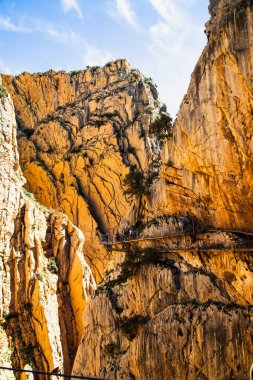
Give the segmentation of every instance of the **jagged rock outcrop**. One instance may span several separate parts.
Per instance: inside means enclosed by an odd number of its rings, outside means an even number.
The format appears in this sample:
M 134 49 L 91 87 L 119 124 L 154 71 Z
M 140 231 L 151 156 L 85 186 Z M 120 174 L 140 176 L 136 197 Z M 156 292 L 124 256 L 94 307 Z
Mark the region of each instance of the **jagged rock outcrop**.
M 68 73 L 50 71 L 44 74 L 33 74 L 23 73 L 17 77 L 3 76 L 3 82 L 13 98 L 18 124 L 18 141 L 22 168 L 27 181 L 27 187 L 43 205 L 62 210 L 85 234 L 86 239 L 84 247 L 86 256 L 96 278 L 100 280 L 108 259 L 107 251 L 99 244 L 99 234 L 116 233 L 120 222 L 129 209 L 129 201 L 124 193 L 123 180 L 130 167 L 143 171 L 144 175 L 153 170 L 160 152 L 156 137 L 149 134 L 150 121 L 156 117 L 161 109 L 156 88 L 152 81 L 131 68 L 125 60 L 108 63 L 104 68 L 94 67 L 84 71 Z
M 35 369 L 51 371 L 58 367 L 70 373 L 76 351 L 83 332 L 83 313 L 86 302 L 95 287 L 95 282 L 83 255 L 83 244 L 84 238 L 82 232 L 71 223 L 65 215 L 47 209 L 36 202 L 34 198 L 21 187 L 25 181 L 20 169 L 17 150 L 16 133 L 16 126 L 13 105 L 9 95 L 1 87 L 2 93 L 0 99 L 0 136 L 1 142 L 0 175 L 0 210 L 1 214 L 0 247 L 1 254 L 0 259 L 0 331 L 1 351 L 0 364 L 23 368 L 27 365 Z M 1 377 L 12 378 L 10 374 L 1 372 Z M 23 375 L 19 378 L 23 380 L 27 377 Z

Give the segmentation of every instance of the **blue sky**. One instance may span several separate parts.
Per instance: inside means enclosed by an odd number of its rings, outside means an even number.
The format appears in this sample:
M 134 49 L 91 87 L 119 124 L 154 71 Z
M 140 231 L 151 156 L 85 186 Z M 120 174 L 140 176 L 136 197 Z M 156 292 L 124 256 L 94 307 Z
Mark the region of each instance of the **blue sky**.
M 0 0 L 0 72 L 9 73 L 16 75 L 24 71 L 35 72 L 42 72 L 52 68 L 56 70 L 74 70 L 96 65 L 102 65 L 111 60 L 119 58 L 127 58 L 131 65 L 141 70 L 145 75 L 153 78 L 157 84 L 161 98 L 167 105 L 168 111 L 175 116 L 189 84 L 191 73 L 200 54 L 206 43 L 206 37 L 204 33 L 204 25 L 208 18 L 208 0 Z

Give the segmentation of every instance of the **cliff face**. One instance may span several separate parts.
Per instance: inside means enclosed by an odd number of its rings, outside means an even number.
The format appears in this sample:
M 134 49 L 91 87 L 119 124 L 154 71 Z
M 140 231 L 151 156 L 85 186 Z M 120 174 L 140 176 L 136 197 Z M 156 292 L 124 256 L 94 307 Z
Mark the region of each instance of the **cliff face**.
M 21 188 L 25 181 L 19 166 L 16 137 L 16 128 L 13 104 L 6 92 L 0 99 L 1 154 L 0 169 L 1 173 L 0 180 L 1 225 L 0 236 L 1 253 L 0 262 L 0 282 L 1 286 L 0 305 L 0 323 L 1 355 L 0 364 L 23 368 L 27 365 L 37 369 L 51 371 L 58 367 L 61 370 L 70 371 L 78 344 L 83 332 L 83 313 L 86 302 L 95 285 L 90 269 L 86 263 L 82 251 L 84 238 L 81 232 L 68 219 L 65 215 L 51 211 L 38 204 L 31 195 Z M 10 373 L 0 375 L 12 378 Z M 27 376 L 21 375 L 22 380 Z
M 181 213 L 183 207 L 184 213 L 188 212 L 202 222 L 223 228 L 232 228 L 252 231 L 253 206 L 252 202 L 253 188 L 252 182 L 253 124 L 252 119 L 253 107 L 253 10 L 248 1 L 223 1 L 210 2 L 211 19 L 206 26 L 206 31 L 209 41 L 200 58 L 193 73 L 188 91 L 181 105 L 176 122 L 173 129 L 173 138 L 166 142 L 163 154 L 163 164 L 162 179 L 154 189 L 155 195 L 152 200 L 152 211 L 156 214 L 166 214 Z
M 85 310 L 85 324 L 84 335 L 75 360 L 74 373 L 91 373 L 115 379 L 207 379 L 211 380 L 238 379 L 247 379 L 252 360 L 252 342 L 249 338 L 252 333 L 252 293 L 253 281 L 251 253 L 214 251 L 210 252 L 179 253 L 158 253 L 150 242 L 149 250 L 132 248 L 132 253 L 114 255 L 114 259 L 100 284 L 92 301 Z M 151 233 L 162 234 L 167 219 L 189 214 L 197 223 L 228 229 L 252 231 L 252 196 L 253 60 L 253 9 L 248 1 L 210 1 L 211 20 L 205 25 L 209 41 L 192 75 L 190 86 L 182 104 L 170 138 L 165 142 L 162 156 L 161 178 L 155 182 L 146 203 L 146 215 L 142 217 L 143 237 Z M 225 235 L 221 239 L 235 239 L 235 235 Z M 96 361 L 91 360 L 96 355 Z
M 149 252 L 140 256 L 127 253 L 125 257 L 122 253 L 115 256 L 112 265 L 115 269 L 109 271 L 103 282 L 99 285 L 94 298 L 86 308 L 84 316 L 85 323 L 84 334 L 76 356 L 73 374 L 91 374 L 113 379 L 160 380 L 169 379 L 207 379 L 211 380 L 232 379 L 247 379 L 251 364 L 253 347 L 251 342 L 253 309 L 252 300 L 253 277 L 252 272 L 252 257 L 235 252 L 225 253 L 215 252 L 211 254 L 197 253 L 160 254 Z
M 18 139 L 21 162 L 28 189 L 46 206 L 62 210 L 86 233 L 84 251 L 96 279 L 102 279 L 90 301 L 85 302 L 95 285 L 90 270 L 82 256 L 82 233 L 63 215 L 40 208 L 20 192 L 22 177 L 17 163 L 16 147 L 7 146 L 4 161 L 13 162 L 18 174 L 5 167 L 3 207 L 8 207 L 8 219 L 2 232 L 5 252 L 2 267 L 5 321 L 2 339 L 13 338 L 13 363 L 23 366 L 27 364 L 50 370 L 58 366 L 69 372 L 78 346 L 73 369 L 74 374 L 95 375 L 124 380 L 205 379 L 212 380 L 247 379 L 252 359 L 252 296 L 253 292 L 252 253 L 233 250 L 207 252 L 201 248 L 206 242 L 232 246 L 242 235 L 220 232 L 204 236 L 196 235 L 193 249 L 186 252 L 187 240 L 184 236 L 176 252 L 171 247 L 172 242 L 147 242 L 145 236 L 176 231 L 180 221 L 179 216 L 190 214 L 197 223 L 231 229 L 252 231 L 252 194 L 253 40 L 253 12 L 251 2 L 242 0 L 211 0 L 210 5 L 211 20 L 206 25 L 208 43 L 193 73 L 190 85 L 172 130 L 158 100 L 156 88 L 151 81 L 129 67 L 126 61 L 117 61 L 102 68 L 92 68 L 76 73 L 23 74 L 17 77 L 4 76 L 3 81 L 13 97 L 18 123 Z M 123 231 L 130 226 L 137 228 L 144 239 L 139 245 L 132 244 L 128 253 L 113 253 L 111 260 L 98 238 L 101 233 Z M 125 187 L 122 181 L 129 171 L 133 174 Z M 131 205 L 124 192 L 127 187 L 133 196 Z M 52 300 L 49 308 L 49 294 Z
M 0 176 L 1 180 L 0 207 L 1 218 L 0 241 L 0 249 L 1 253 L 0 262 L 0 313 L 1 319 L 8 308 L 11 300 L 10 277 L 10 273 L 7 269 L 8 261 L 11 255 L 10 239 L 14 231 L 14 220 L 19 210 L 20 196 L 20 188 L 24 182 L 18 162 L 17 145 L 15 135 L 14 110 L 11 101 L 7 98 L 7 94 L 3 93 L 0 98 L 0 117 L 1 133 L 0 137 L 1 141 L 0 146 Z M 10 350 L 6 333 L 1 324 L 0 329 L 0 361 L 1 365 L 10 365 L 12 351 Z M 2 374 L 8 379 L 15 379 L 8 372 Z
M 101 278 L 108 259 L 107 253 L 99 243 L 99 234 L 111 232 L 115 234 L 122 218 L 130 207 L 125 195 L 122 182 L 130 167 L 136 167 L 146 173 L 158 156 L 156 138 L 148 137 L 150 120 L 159 112 L 160 108 L 156 88 L 149 78 L 144 78 L 137 70 L 132 70 L 126 61 L 120 60 L 100 68 L 91 68 L 84 71 L 68 73 L 51 71 L 47 73 L 30 75 L 26 73 L 14 78 L 7 76 L 2 77 L 4 84 L 12 96 L 15 106 L 19 129 L 18 137 L 21 165 L 27 181 L 27 187 L 43 205 L 64 211 L 68 216 L 85 234 L 85 253 L 97 279 Z

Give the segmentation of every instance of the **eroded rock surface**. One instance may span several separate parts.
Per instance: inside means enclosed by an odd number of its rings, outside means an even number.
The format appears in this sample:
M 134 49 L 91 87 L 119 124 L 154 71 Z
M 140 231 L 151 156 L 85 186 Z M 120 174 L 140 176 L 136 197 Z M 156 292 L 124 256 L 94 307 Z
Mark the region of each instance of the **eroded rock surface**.
M 253 289 L 252 256 L 236 253 L 177 253 L 160 254 L 148 252 L 141 255 L 127 253 L 125 257 L 122 253 L 115 256 L 112 268 L 97 289 L 95 297 L 85 310 L 85 326 L 84 335 L 76 357 L 73 374 L 93 374 L 112 379 L 148 379 L 152 380 L 177 379 L 207 379 L 211 380 L 232 379 L 248 379 L 249 369 L 251 365 L 253 348 L 251 338 L 253 326 L 252 289 Z
M 51 72 L 33 75 L 25 73 L 17 77 L 4 76 L 4 83 L 14 98 L 19 130 L 19 146 L 23 170 L 28 182 L 27 186 L 44 205 L 63 210 L 85 233 L 87 240 L 84 252 L 88 252 L 89 262 L 97 279 L 107 269 L 92 299 L 85 307 L 85 298 L 93 284 L 89 269 L 79 255 L 81 248 L 80 234 L 64 216 L 39 210 L 25 201 L 19 193 L 14 196 L 9 226 L 4 233 L 13 236 L 6 260 L 11 260 L 10 271 L 15 287 L 2 302 L 11 312 L 6 321 L 6 331 L 9 338 L 15 333 L 13 359 L 22 365 L 28 362 L 21 349 L 23 340 L 27 352 L 33 351 L 31 363 L 52 369 L 56 366 L 70 368 L 78 344 L 78 351 L 75 359 L 73 372 L 126 380 L 203 379 L 214 380 L 237 379 L 246 380 L 252 363 L 252 292 L 253 286 L 252 253 L 234 250 L 205 252 L 194 247 L 191 252 L 172 252 L 169 246 L 160 253 L 144 238 L 177 229 L 182 215 L 201 225 L 252 232 L 252 188 L 253 42 L 253 13 L 251 0 L 211 0 L 210 5 L 211 20 L 206 25 L 208 43 L 193 73 L 188 92 L 183 101 L 172 132 L 168 131 L 162 142 L 150 130 L 151 123 L 162 110 L 154 84 L 130 68 L 126 61 L 117 61 L 102 68 L 93 68 L 73 74 Z M 138 226 L 140 236 L 144 237 L 143 246 L 128 252 L 115 254 L 111 261 L 98 239 L 99 233 L 121 231 Z M 149 191 L 137 192 L 131 205 L 124 193 L 123 178 L 131 167 L 142 171 L 147 179 L 160 165 L 160 158 L 163 164 L 159 179 L 154 176 Z M 66 269 L 74 256 L 74 265 L 88 272 L 86 283 L 70 286 L 76 278 L 71 266 Z M 215 238 L 223 245 L 234 239 L 236 235 L 216 232 Z M 52 317 L 48 309 L 48 294 L 52 294 L 52 304 L 59 307 Z M 7 272 L 3 270 L 5 287 L 10 284 Z M 71 239 L 75 239 L 76 254 L 72 256 Z M 55 268 L 51 258 L 57 260 L 58 274 L 52 272 Z M 47 337 L 43 346 L 41 336 Z
M 106 251 L 99 243 L 99 234 L 116 233 L 120 222 L 129 209 L 129 203 L 124 193 L 123 180 L 130 167 L 137 167 L 145 173 L 151 170 L 160 153 L 156 137 L 149 135 L 150 120 L 156 117 L 161 109 L 156 88 L 152 81 L 131 68 L 124 59 L 108 64 L 102 68 L 91 68 L 84 71 L 68 73 L 51 71 L 44 74 L 22 74 L 17 77 L 4 76 L 3 80 L 14 101 L 18 123 L 18 136 L 21 165 L 27 181 L 27 189 L 33 192 L 43 205 L 64 211 L 68 216 L 86 235 L 84 249 L 96 278 L 101 278 L 108 259 Z
M 95 282 L 83 255 L 83 246 L 84 238 L 82 232 L 73 225 L 65 215 L 51 211 L 37 203 L 31 194 L 21 188 L 25 181 L 20 169 L 17 150 L 16 133 L 16 126 L 13 105 L 8 93 L 0 99 L 1 154 L 0 169 L 1 173 L 0 184 L 1 189 L 0 204 L 1 219 L 0 240 L 1 253 L 0 262 L 0 318 L 1 322 L 0 331 L 0 340 L 5 346 L 1 348 L 0 364 L 23 368 L 27 365 L 35 369 L 51 371 L 58 367 L 62 371 L 70 372 L 76 351 L 83 332 L 83 313 L 87 300 L 95 287 Z M 9 373 L 1 373 L 1 375 L 11 378 Z M 22 380 L 27 376 L 21 375 Z
M 147 257 L 125 258 L 116 256 L 98 289 L 95 297 L 85 311 L 85 331 L 74 365 L 74 373 L 90 372 L 115 379 L 206 379 L 210 380 L 239 379 L 248 379 L 253 350 L 251 338 L 253 313 L 252 306 L 252 253 L 213 251 L 209 253 L 199 251 L 192 253 L 183 252 L 158 254 L 150 243 Z M 188 92 L 183 101 L 170 138 L 166 142 L 161 156 L 163 163 L 161 177 L 154 184 L 150 195 L 146 197 L 145 212 L 141 217 L 141 237 L 163 234 L 177 225 L 179 216 L 186 215 L 199 225 L 246 231 L 252 231 L 252 180 L 253 50 L 253 11 L 251 2 L 238 0 L 232 1 L 210 1 L 211 21 L 205 26 L 209 41 L 194 70 Z M 133 213 L 130 209 L 126 218 L 131 219 Z M 90 365 L 92 356 L 98 359 Z M 139 252 L 133 249 L 133 255 Z
M 173 129 L 173 138 L 167 141 L 164 148 L 162 178 L 155 187 L 153 194 L 151 211 L 156 215 L 160 214 L 180 214 L 184 208 L 184 213 L 193 215 L 202 222 L 223 228 L 231 228 L 252 231 L 252 220 L 253 210 L 252 198 L 253 190 L 252 181 L 253 103 L 253 10 L 248 1 L 211 1 L 212 16 L 206 27 L 209 41 L 200 58 L 193 73 L 188 91 L 181 105 L 176 122 Z

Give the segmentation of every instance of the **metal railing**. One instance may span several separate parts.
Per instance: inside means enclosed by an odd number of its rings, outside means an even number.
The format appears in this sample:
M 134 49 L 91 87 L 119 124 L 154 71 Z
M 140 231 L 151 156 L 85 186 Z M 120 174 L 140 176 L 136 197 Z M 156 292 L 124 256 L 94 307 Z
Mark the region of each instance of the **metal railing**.
M 27 370 L 19 368 L 15 368 L 7 367 L 0 366 L 0 370 L 7 370 L 15 372 L 24 373 L 30 373 L 40 375 L 54 376 L 59 377 L 71 379 L 75 379 L 92 380 L 111 380 L 109 379 L 101 378 L 86 376 L 80 375 L 64 374 L 51 372 L 47 372 L 34 370 Z
M 240 234 L 249 237 L 253 238 L 253 232 L 249 232 L 236 230 L 214 229 L 209 228 L 205 229 L 205 227 L 199 228 L 193 228 L 195 227 L 189 228 L 189 225 L 188 228 L 179 230 L 172 233 L 168 233 L 163 235 L 157 236 L 151 235 L 153 236 L 141 236 L 140 232 L 135 231 L 131 231 L 131 230 L 120 235 L 118 234 L 112 236 L 108 233 L 100 236 L 100 243 L 105 244 L 113 244 L 122 243 L 135 240 L 143 240 L 160 239 L 181 236 L 190 236 L 203 233 L 211 233 L 220 232 L 236 234 Z
M 232 241 L 228 243 L 221 243 L 205 244 L 200 244 L 199 249 L 221 249 L 228 248 L 233 250 L 238 249 L 240 250 L 253 248 L 253 232 L 248 232 L 236 230 L 212 229 L 210 227 L 206 230 L 204 226 L 201 228 L 190 228 L 178 230 L 173 233 L 165 233 L 164 235 L 152 236 L 141 236 L 141 234 L 136 231 L 129 231 L 121 235 L 117 234 L 115 236 L 111 236 L 109 233 L 101 236 L 99 241 L 103 244 L 109 246 L 123 243 L 143 241 L 158 240 L 166 239 L 175 237 L 190 236 L 194 236 L 198 234 L 205 233 L 213 233 L 222 232 L 226 233 L 239 234 L 244 236 L 248 238 L 241 242 Z M 198 249 L 196 246 L 191 248 Z M 251 240 L 248 240 L 250 236 Z

